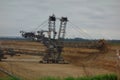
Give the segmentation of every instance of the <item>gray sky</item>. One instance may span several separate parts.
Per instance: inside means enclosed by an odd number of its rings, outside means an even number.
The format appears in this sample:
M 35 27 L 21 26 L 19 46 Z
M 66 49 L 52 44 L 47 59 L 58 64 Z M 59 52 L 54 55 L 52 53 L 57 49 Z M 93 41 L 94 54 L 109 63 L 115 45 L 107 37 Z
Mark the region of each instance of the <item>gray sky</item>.
M 28 31 L 31 30 L 35 28 L 43 22 L 43 21 L 48 19 L 49 15 L 52 15 L 53 13 L 57 16 L 59 17 L 63 16 L 67 16 L 70 21 L 71 22 L 79 27 L 77 30 L 73 30 L 68 23 L 67 29 L 67 33 L 66 36 L 70 36 L 70 35 L 75 37 L 92 38 L 97 39 L 101 38 L 110 39 L 120 39 L 120 0 L 0 0 L 0 36 L 20 36 L 19 30 L 24 30 Z M 80 34 L 80 32 L 79 28 L 84 32 Z

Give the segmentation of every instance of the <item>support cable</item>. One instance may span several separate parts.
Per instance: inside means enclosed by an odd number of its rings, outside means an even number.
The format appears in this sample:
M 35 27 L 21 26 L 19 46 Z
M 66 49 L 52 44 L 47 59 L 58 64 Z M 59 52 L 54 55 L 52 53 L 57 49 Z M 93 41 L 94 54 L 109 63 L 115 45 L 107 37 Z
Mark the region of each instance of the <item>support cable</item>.
M 69 22 L 70 24 L 75 27 L 79 29 L 77 30 L 79 30 L 85 34 L 83 35 L 85 35 L 90 38 L 92 38 L 92 36 L 87 33 L 78 26 L 77 26 L 70 21 Z
M 77 34 L 78 36 L 82 36 L 86 38 L 90 38 L 87 36 L 83 33 L 76 27 L 73 27 L 73 25 L 71 25 L 72 30 L 74 30 Z M 77 33 L 77 32 L 78 32 L 79 33 Z
M 34 31 L 35 31 L 46 23 L 48 23 L 48 19 L 44 21 L 39 25 L 37 25 L 39 26 L 35 28 Z

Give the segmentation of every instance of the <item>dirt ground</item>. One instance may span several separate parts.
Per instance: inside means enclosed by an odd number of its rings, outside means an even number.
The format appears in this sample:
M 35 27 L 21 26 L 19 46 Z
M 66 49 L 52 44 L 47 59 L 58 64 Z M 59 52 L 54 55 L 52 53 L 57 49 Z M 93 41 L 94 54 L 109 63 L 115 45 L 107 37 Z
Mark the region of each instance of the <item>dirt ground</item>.
M 12 73 L 13 74 L 26 80 L 35 80 L 40 78 L 41 77 L 47 76 L 62 77 L 66 77 L 71 76 L 75 77 L 84 76 L 89 76 L 101 74 L 117 73 L 118 72 L 120 68 L 116 65 L 117 63 L 116 55 L 114 50 L 116 49 L 112 48 L 109 52 L 105 53 L 100 53 L 96 50 L 83 49 L 73 48 L 67 49 L 69 48 L 65 48 L 64 51 L 63 55 L 65 59 L 66 60 L 70 62 L 70 64 L 41 64 L 38 62 L 42 59 L 41 56 L 30 55 L 26 54 L 20 54 L 20 56 L 16 55 L 18 56 L 9 57 L 11 56 L 6 55 L 7 59 L 4 59 L 3 62 L 0 62 L 0 68 L 2 68 Z M 35 49 L 43 50 L 44 48 L 44 46 L 43 45 L 38 43 L 39 42 L 34 42 L 10 41 L 4 42 L 6 41 L 2 41 L 0 42 L 2 47 L 6 47 L 4 46 L 15 48 L 21 48 L 21 47 L 25 50 L 34 50 L 32 51 L 33 53 Z M 1 76 L 3 75 L 1 74 L 0 74 Z M 117 48 L 119 48 L 118 46 Z
M 3 68 L 12 73 L 18 76 L 19 77 L 21 77 L 26 80 L 34 79 L 36 80 L 38 78 L 45 76 L 63 77 L 71 76 L 75 77 L 82 76 L 89 76 L 99 74 L 103 74 L 110 73 L 110 71 L 104 69 L 92 67 L 78 66 L 72 65 L 74 64 L 40 64 L 39 62 L 40 58 L 41 57 L 37 56 L 24 55 L 23 54 L 19 56 L 15 56 L 12 58 L 7 56 L 8 58 L 9 59 L 4 59 L 2 63 L 1 61 L 1 63 L 3 67 Z

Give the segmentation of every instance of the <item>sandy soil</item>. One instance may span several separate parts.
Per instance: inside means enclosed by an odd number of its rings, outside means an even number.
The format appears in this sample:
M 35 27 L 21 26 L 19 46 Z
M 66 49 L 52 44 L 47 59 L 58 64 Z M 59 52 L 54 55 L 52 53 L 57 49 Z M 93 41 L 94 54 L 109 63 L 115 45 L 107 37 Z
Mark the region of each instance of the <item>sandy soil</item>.
M 27 80 L 37 79 L 44 76 L 48 76 L 61 77 L 74 76 L 72 77 L 85 76 L 89 76 L 93 75 L 100 74 L 110 73 L 110 71 L 99 68 L 91 67 L 80 66 L 76 66 L 72 64 L 41 64 L 39 63 L 40 57 L 38 56 L 22 55 L 20 56 L 15 56 L 12 58 L 8 56 L 7 55 L 8 59 L 4 60 L 1 63 L 7 71 L 11 72 L 17 76 Z
M 15 56 L 11 57 L 7 55 L 7 59 L 2 62 L 0 62 L 0 68 L 3 68 L 8 71 L 17 76 L 22 78 L 26 80 L 35 80 L 41 77 L 48 76 L 63 77 L 74 76 L 72 77 L 84 76 L 88 76 L 100 74 L 112 73 L 116 73 L 116 55 L 114 51 L 114 48 L 110 51 L 107 53 L 102 54 L 100 53 L 96 50 L 83 49 L 75 48 L 65 48 L 64 51 L 63 55 L 66 61 L 67 60 L 71 63 L 69 64 L 41 64 L 38 62 L 42 59 L 41 58 L 40 56 L 36 56 L 25 54 L 20 54 L 20 56 Z M 29 51 L 29 49 L 33 49 L 33 53 L 36 48 L 36 50 L 40 50 L 44 49 L 44 47 L 43 45 L 38 43 L 39 42 L 35 42 L 15 41 L 6 41 L 8 42 L 2 41 L 1 44 L 4 48 L 4 46 L 15 48 L 22 48 Z M 117 48 L 119 48 L 118 46 Z M 21 51 L 23 51 L 22 49 Z

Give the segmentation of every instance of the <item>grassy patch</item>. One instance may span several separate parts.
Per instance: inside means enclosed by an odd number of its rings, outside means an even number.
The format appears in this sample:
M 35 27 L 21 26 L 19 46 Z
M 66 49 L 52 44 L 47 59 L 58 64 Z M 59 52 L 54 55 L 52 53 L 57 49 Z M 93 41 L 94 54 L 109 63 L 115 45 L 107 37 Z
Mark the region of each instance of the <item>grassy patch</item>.
M 41 80 L 118 80 L 116 75 L 114 74 L 108 74 L 110 75 L 107 74 L 105 75 L 101 75 L 88 77 L 76 77 L 78 78 L 71 77 L 61 78 L 57 77 L 59 78 L 55 77 L 57 78 L 53 77 L 45 77 L 38 79 Z
M 78 78 L 70 77 L 63 78 L 57 77 L 49 77 L 51 76 L 47 77 L 43 77 L 37 80 L 118 80 L 116 75 L 114 74 L 107 74 L 105 75 L 100 75 L 88 77 L 76 77 Z M 9 77 L 6 77 L 4 78 L 0 78 L 0 80 L 23 80 L 21 79 Z
M 4 77 L 0 78 L 0 80 L 21 80 L 21 79 L 14 77 Z

